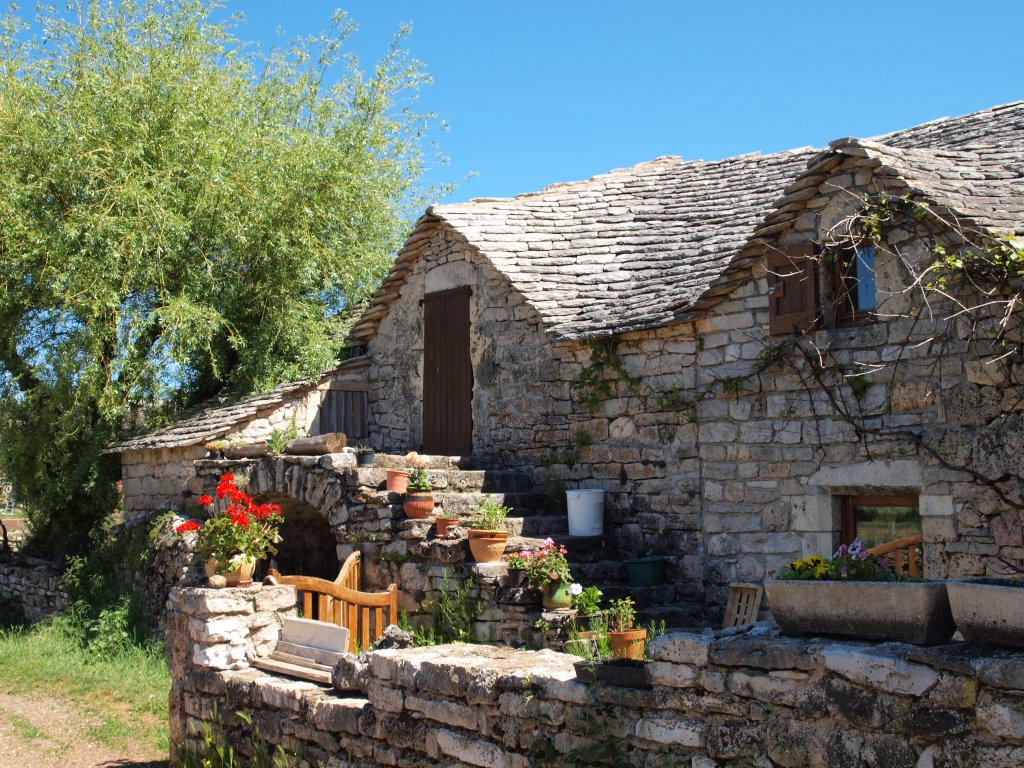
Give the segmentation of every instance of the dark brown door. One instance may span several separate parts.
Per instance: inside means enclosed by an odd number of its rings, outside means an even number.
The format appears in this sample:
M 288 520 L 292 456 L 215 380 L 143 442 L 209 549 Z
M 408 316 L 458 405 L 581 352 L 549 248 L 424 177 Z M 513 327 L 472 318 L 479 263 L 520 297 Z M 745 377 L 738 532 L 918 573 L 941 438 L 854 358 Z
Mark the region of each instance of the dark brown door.
M 424 370 L 423 393 L 423 453 L 439 455 L 469 455 L 472 450 L 472 393 L 473 381 L 470 354 L 470 318 L 469 309 L 470 289 L 466 287 L 426 295 L 424 301 Z

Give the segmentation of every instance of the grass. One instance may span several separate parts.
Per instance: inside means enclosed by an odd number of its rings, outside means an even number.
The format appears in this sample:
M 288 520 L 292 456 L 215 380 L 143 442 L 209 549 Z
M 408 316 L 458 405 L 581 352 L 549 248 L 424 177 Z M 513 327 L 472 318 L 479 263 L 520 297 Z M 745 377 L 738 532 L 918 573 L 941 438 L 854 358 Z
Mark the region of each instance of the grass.
M 168 750 L 168 695 L 170 679 L 161 648 L 132 646 L 115 655 L 98 655 L 87 650 L 72 636 L 63 630 L 59 619 L 53 624 L 42 624 L 26 628 L 0 628 L 0 693 L 31 698 L 40 691 L 47 697 L 74 704 L 76 708 L 101 724 L 88 729 L 90 738 L 113 748 L 129 748 L 140 744 L 162 753 Z M 13 724 L 18 734 L 29 741 L 41 736 L 40 730 L 26 721 Z
M 20 739 L 28 741 L 32 741 L 37 739 L 44 735 L 42 731 L 23 717 L 17 714 L 10 716 L 9 721 L 10 725 L 12 725 Z

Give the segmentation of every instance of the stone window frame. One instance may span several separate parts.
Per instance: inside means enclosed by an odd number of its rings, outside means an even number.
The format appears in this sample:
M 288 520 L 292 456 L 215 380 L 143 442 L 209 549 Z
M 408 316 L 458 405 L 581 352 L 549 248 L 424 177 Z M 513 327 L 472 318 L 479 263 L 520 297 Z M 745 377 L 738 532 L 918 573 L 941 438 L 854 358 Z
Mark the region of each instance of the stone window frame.
M 832 556 L 841 542 L 841 513 L 839 498 L 843 495 L 918 495 L 925 555 L 925 578 L 945 578 L 945 573 L 937 572 L 928 552 L 948 540 L 947 528 L 954 513 L 954 501 L 943 483 L 931 484 L 926 482 L 918 462 L 910 459 L 890 460 L 867 461 L 839 466 L 824 466 L 806 480 L 806 495 L 791 497 L 791 531 L 799 536 L 801 541 L 801 557 L 812 555 Z
M 877 285 L 877 261 L 879 249 L 875 243 L 869 240 L 864 240 L 839 249 L 831 261 L 827 272 L 832 300 L 831 312 L 835 326 L 842 327 L 858 326 L 878 322 L 877 305 L 878 290 Z M 857 305 L 856 294 L 857 279 L 851 274 L 855 270 L 856 259 L 863 249 L 872 248 L 872 272 L 876 275 L 874 305 L 869 309 L 862 309 Z

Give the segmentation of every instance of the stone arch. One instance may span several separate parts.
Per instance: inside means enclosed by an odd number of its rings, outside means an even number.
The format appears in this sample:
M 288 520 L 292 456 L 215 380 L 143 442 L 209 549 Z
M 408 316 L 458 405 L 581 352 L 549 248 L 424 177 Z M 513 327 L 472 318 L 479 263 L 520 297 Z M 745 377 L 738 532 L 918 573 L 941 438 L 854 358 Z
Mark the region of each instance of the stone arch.
M 305 502 L 276 494 L 260 494 L 254 497 L 259 502 L 271 502 L 280 505 L 284 519 L 279 531 L 281 540 L 277 545 L 277 554 L 273 556 L 271 565 L 284 574 L 310 576 L 331 580 L 337 577 L 340 567 L 335 535 L 328 522 L 319 511 Z
M 334 469 L 321 466 L 319 457 L 267 457 L 255 460 L 248 470 L 249 478 L 248 491 L 256 499 L 280 504 L 285 521 L 280 531 L 282 538 L 275 561 L 282 573 L 315 576 L 332 580 L 338 575 L 341 562 L 351 549 L 345 542 L 347 514 L 344 477 Z

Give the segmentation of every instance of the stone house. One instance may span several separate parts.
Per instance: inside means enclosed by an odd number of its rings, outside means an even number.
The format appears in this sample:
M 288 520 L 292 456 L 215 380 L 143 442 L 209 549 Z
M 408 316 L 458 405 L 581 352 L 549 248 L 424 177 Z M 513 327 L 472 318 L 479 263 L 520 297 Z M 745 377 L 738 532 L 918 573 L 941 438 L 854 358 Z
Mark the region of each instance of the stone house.
M 669 157 L 514 198 L 432 206 L 417 223 L 384 283 L 351 333 L 353 357 L 315 385 L 285 385 L 269 395 L 207 411 L 179 425 L 121 443 L 126 506 L 137 513 L 173 504 L 197 488 L 188 484 L 201 442 L 215 436 L 259 437 L 294 414 L 310 434 L 339 429 L 386 452 L 472 457 L 478 465 L 537 470 L 536 479 L 607 490 L 607 537 L 620 555 L 662 554 L 673 558 L 674 598 L 713 614 L 720 609 L 731 581 L 758 581 L 795 556 L 830 553 L 841 541 L 883 524 L 922 532 L 925 574 L 932 577 L 1003 572 L 1024 565 L 1019 456 L 1024 448 L 1021 401 L 1020 310 L 992 295 L 975 301 L 1009 317 L 1008 332 L 991 331 L 1003 316 L 963 310 L 924 285 L 938 245 L 955 254 L 995 242 L 991 236 L 1024 234 L 1024 102 L 864 140 L 842 139 L 827 147 L 706 162 Z M 879 510 L 898 511 L 880 524 Z

